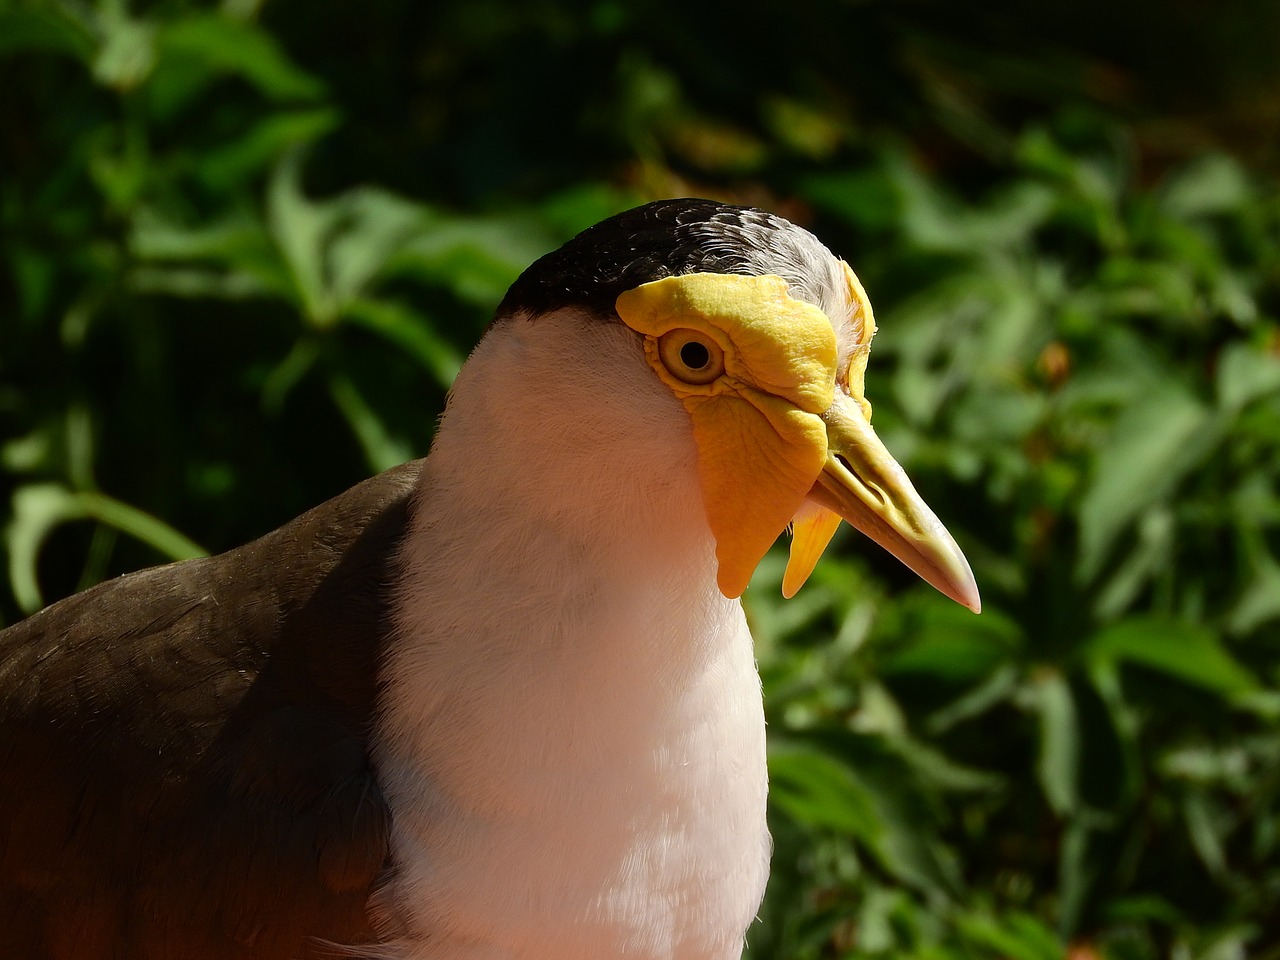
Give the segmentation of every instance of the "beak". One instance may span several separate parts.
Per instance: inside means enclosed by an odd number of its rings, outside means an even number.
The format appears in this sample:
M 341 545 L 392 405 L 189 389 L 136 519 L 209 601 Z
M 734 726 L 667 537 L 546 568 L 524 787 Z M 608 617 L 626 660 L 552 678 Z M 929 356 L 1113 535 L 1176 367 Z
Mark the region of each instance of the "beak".
M 939 519 L 918 495 L 905 473 L 878 438 L 858 402 L 837 389 L 835 403 L 821 416 L 827 427 L 828 455 L 826 464 L 810 492 L 807 500 L 843 519 L 892 554 L 940 592 L 977 613 L 981 608 L 979 593 L 967 560 Z M 819 553 L 834 530 L 834 524 L 811 523 L 822 538 L 820 547 L 816 542 L 799 545 L 810 554 L 816 545 Z M 798 522 L 796 529 L 798 537 L 803 529 Z M 804 529 L 805 539 L 815 535 Z

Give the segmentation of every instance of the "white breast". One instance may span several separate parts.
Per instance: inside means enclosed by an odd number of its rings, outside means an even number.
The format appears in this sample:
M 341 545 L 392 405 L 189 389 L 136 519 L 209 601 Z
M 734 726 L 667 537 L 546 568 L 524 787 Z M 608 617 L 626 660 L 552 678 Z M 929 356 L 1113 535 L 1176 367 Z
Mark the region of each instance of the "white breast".
M 461 375 L 426 469 L 404 557 L 396 648 L 388 665 L 376 761 L 393 812 L 394 875 L 378 899 L 396 938 L 386 955 L 427 960 L 733 960 L 762 895 L 768 858 L 763 714 L 752 646 L 739 603 L 722 598 L 715 586 L 714 546 L 704 517 L 687 415 L 646 366 L 633 334 L 622 328 L 561 315 L 500 325 L 484 341 Z

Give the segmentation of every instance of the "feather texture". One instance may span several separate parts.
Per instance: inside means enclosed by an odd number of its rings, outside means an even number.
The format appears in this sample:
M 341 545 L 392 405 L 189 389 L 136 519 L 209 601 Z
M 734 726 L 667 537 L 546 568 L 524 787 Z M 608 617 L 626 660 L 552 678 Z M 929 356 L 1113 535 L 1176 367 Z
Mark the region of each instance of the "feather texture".
M 399 938 L 378 956 L 436 959 L 736 958 L 763 891 L 768 859 L 763 714 L 751 643 L 739 605 L 716 590 L 713 540 L 705 519 L 687 413 L 644 364 L 639 338 L 622 326 L 586 323 L 570 309 L 532 320 L 513 320 L 482 342 L 460 379 L 424 472 L 418 496 L 433 509 L 417 509 L 404 555 L 395 647 L 387 663 L 377 754 L 381 783 L 397 813 L 391 839 L 396 869 L 380 899 Z
M 369 480 L 259 540 L 223 555 L 155 568 L 104 583 L 0 632 L 0 923 L 6 955 L 33 960 L 286 960 L 308 955 L 312 936 L 347 943 L 372 939 L 365 906 L 388 855 L 388 812 L 368 758 L 368 732 L 387 624 L 390 568 L 419 466 L 410 464 Z

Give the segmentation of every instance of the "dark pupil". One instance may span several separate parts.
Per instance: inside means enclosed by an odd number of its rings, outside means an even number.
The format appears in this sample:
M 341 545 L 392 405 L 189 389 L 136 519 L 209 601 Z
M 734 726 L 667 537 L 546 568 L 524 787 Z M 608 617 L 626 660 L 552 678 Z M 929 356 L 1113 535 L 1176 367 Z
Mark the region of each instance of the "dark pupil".
M 690 369 L 699 370 L 707 366 L 710 360 L 710 354 L 708 349 L 704 344 L 691 340 L 680 347 L 680 359 Z

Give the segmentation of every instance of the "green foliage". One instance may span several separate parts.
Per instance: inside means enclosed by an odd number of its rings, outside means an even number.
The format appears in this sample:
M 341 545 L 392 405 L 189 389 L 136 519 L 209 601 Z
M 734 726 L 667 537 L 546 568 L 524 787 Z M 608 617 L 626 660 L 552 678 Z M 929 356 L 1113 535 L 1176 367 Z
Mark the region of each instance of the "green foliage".
M 316 198 L 303 185 L 306 151 L 344 122 L 323 82 L 290 59 L 276 38 L 233 3 L 217 11 L 179 5 L 162 16 L 139 17 L 115 2 L 92 7 L 60 3 L 0 4 L 1 63 L 47 109 L 17 116 L 3 180 L 0 235 L 9 288 L 0 337 L 0 492 L 13 508 L 4 539 L 12 598 L 0 598 L 0 623 L 33 610 L 52 597 L 147 562 L 192 555 L 195 546 L 156 518 L 160 516 L 215 551 L 250 538 L 371 471 L 383 469 L 425 449 L 447 388 L 506 286 L 536 255 L 626 202 L 622 192 L 584 187 L 502 214 L 451 211 L 363 184 Z
M 446 389 L 507 285 L 530 260 L 593 221 L 654 194 L 711 193 L 770 205 L 809 223 L 856 268 L 876 303 L 881 328 L 867 380 L 879 431 L 967 551 L 984 594 L 981 618 L 941 599 L 846 530 L 797 599 L 780 601 L 781 553 L 767 557 L 748 595 L 770 715 L 775 873 L 749 955 L 792 960 L 857 956 L 956 958 L 1175 957 L 1280 956 L 1280 328 L 1280 196 L 1240 159 L 1212 150 L 1160 171 L 1145 161 L 1144 142 L 1086 97 L 1095 61 L 1034 46 L 1032 28 L 995 51 L 997 8 L 959 23 L 929 3 L 910 27 L 879 5 L 814 2 L 788 18 L 752 3 L 729 25 L 698 9 L 586 2 L 579 17 L 550 4 L 372 2 L 351 8 L 235 0 L 138 5 L 0 0 L 0 80 L 19 95 L 0 102 L 0 625 L 111 574 L 246 541 L 376 470 L 425 451 Z M 1205 60 L 1196 79 L 1226 91 L 1237 69 Z M 807 54 L 761 72 L 773 42 Z
M 863 282 L 879 296 L 881 324 L 867 395 L 883 398 L 878 429 L 935 501 L 973 562 L 986 607 L 977 621 L 920 587 L 889 595 L 828 564 L 800 619 L 782 612 L 768 587 L 752 592 L 765 674 L 785 789 L 774 800 L 782 818 L 778 859 L 797 857 L 794 875 L 773 890 L 772 910 L 803 917 L 814 900 L 813 865 L 825 863 L 826 944 L 871 904 L 912 902 L 940 922 L 933 928 L 864 917 L 879 933 L 855 938 L 862 954 L 1045 956 L 1069 940 L 1115 956 L 1191 956 L 1277 945 L 1276 798 L 1273 768 L 1280 593 L 1275 589 L 1280 451 L 1280 345 L 1274 312 L 1280 281 L 1280 202 L 1226 156 L 1205 157 L 1148 190 L 1136 188 L 1113 127 L 1075 122 L 1026 130 L 1005 180 L 976 202 L 961 202 L 928 179 L 908 155 L 892 148 L 858 171 L 816 173 L 798 188 L 847 233 Z M 910 833 L 940 863 L 962 863 L 962 892 L 906 867 L 917 859 L 899 852 L 887 863 L 878 844 L 894 819 L 871 816 L 871 826 L 834 821 L 826 808 L 908 810 L 901 785 L 944 816 L 910 815 Z M 907 763 L 880 793 L 836 792 L 828 764 L 861 777 L 869 748 L 950 765 L 968 777 L 931 780 Z M 822 956 L 779 923 L 769 945 L 779 957 Z M 824 747 L 797 797 L 795 739 Z M 838 656 L 810 644 L 826 629 L 849 644 Z M 864 741 L 853 751 L 828 752 L 835 733 Z

